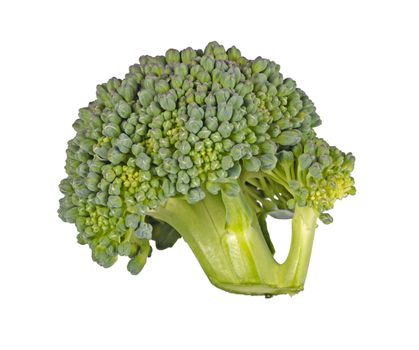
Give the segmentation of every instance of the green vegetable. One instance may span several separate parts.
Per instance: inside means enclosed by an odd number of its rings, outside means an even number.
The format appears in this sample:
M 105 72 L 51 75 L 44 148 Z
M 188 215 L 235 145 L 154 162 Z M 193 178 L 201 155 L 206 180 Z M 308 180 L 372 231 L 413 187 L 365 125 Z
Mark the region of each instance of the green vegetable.
M 139 64 L 132 65 L 123 80 L 114 78 L 97 87 L 97 99 L 80 110 L 78 119 L 73 125 L 77 135 L 68 142 L 66 166 L 67 177 L 59 185 L 64 196 L 60 201 L 59 215 L 62 220 L 77 225 L 78 242 L 91 247 L 93 260 L 105 267 L 111 266 L 119 255 L 129 257 L 128 270 L 133 274 L 139 274 L 152 252 L 150 239 L 160 251 L 173 246 L 180 237 L 188 243 L 209 279 L 216 286 L 230 292 L 256 295 L 295 294 L 303 289 L 309 263 L 314 234 L 318 219 L 328 224 L 333 220 L 328 212 L 337 200 L 356 193 L 351 175 L 355 159 L 350 153 L 346 154 L 317 137 L 314 128 L 321 124 L 312 101 L 288 78 L 284 80 L 278 64 L 260 57 L 248 61 L 235 46 L 227 50 L 216 42 L 210 42 L 204 50 L 168 50 L 165 56 L 142 56 Z M 266 222 L 267 215 L 277 219 L 292 221 L 292 241 L 288 257 L 281 265 L 273 259 L 274 249 Z

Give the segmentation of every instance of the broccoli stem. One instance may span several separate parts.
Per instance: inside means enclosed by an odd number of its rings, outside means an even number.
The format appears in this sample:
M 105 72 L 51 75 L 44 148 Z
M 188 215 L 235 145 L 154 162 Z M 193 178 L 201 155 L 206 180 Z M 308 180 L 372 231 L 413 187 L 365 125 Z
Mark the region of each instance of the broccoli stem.
M 284 263 L 280 265 L 281 284 L 292 287 L 295 292 L 303 290 L 305 280 L 309 265 L 314 237 L 315 230 L 317 226 L 317 220 L 319 215 L 312 207 L 302 207 L 296 206 L 292 222 L 292 235 L 289 253 Z
M 282 264 L 278 264 L 275 260 L 264 237 L 256 215 L 243 192 L 233 197 L 223 193 L 219 195 L 213 195 L 207 194 L 206 198 L 198 203 L 190 204 L 185 199 L 177 198 L 169 199 L 166 204 L 150 214 L 156 219 L 165 221 L 179 232 L 192 250 L 210 281 L 217 287 L 230 292 L 255 295 L 294 294 L 302 290 L 309 262 L 317 216 L 311 208 L 296 208 L 293 220 L 293 236 L 290 250 L 287 260 Z

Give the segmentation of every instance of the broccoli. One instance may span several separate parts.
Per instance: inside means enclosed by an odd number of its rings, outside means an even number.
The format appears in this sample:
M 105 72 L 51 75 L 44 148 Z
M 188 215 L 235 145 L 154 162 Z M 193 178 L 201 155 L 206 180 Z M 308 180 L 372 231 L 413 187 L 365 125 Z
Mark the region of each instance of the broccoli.
M 294 294 L 303 290 L 318 218 L 326 224 L 332 221 L 329 211 L 337 200 L 355 193 L 353 177 L 354 157 L 339 150 L 317 136 L 314 130 L 321 122 L 312 102 L 291 78 L 283 78 L 278 64 L 260 57 L 248 61 L 235 46 L 227 50 L 216 42 L 210 42 L 203 51 L 190 48 L 179 51 L 170 48 L 164 56 L 143 56 L 131 67 L 123 80 L 113 78 L 96 88 L 97 99 L 79 111 L 79 117 L 73 125 L 76 135 L 68 144 L 65 168 L 68 177 L 61 181 L 60 189 L 63 194 L 58 212 L 61 220 L 76 224 L 78 242 L 91 248 L 93 260 L 104 267 L 112 266 L 120 255 L 129 257 L 128 270 L 133 274 L 139 274 L 152 252 L 151 239 L 158 250 L 172 247 L 181 236 L 192 250 L 210 281 L 217 287 L 230 292 L 254 295 Z M 292 223 L 292 241 L 287 259 L 280 265 L 273 257 L 275 251 L 268 232 L 266 220 L 268 215 L 278 219 L 290 219 Z

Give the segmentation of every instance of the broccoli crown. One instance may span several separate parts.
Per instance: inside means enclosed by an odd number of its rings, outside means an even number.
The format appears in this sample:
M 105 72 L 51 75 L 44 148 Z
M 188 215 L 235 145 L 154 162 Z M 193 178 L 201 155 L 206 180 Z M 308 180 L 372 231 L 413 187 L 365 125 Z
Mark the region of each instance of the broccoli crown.
M 352 158 L 341 155 L 339 151 L 322 146 L 322 141 L 308 141 L 303 147 L 299 142 L 313 134 L 312 128 L 320 124 L 320 120 L 311 101 L 292 79 L 283 78 L 278 64 L 260 57 L 248 61 L 235 46 L 227 50 L 216 42 L 210 42 L 204 51 L 188 48 L 181 51 L 169 49 L 164 56 L 143 56 L 131 67 L 123 80 L 112 78 L 107 83 L 97 86 L 97 99 L 79 111 L 79 117 L 73 125 L 77 135 L 68 142 L 66 166 L 68 177 L 61 182 L 60 189 L 64 196 L 60 201 L 59 215 L 64 221 L 77 224 L 78 242 L 91 246 L 93 259 L 101 265 L 107 267 L 113 264 L 119 254 L 131 257 L 128 267 L 132 273 L 138 273 L 151 253 L 149 238 L 157 239 L 161 248 L 173 245 L 179 235 L 175 232 L 162 238 L 161 232 L 171 231 L 164 224 L 147 216 L 148 212 L 157 208 L 172 197 L 182 197 L 192 204 L 203 200 L 207 193 L 218 193 L 221 187 L 235 184 L 240 175 L 246 172 L 271 172 L 286 177 L 287 185 L 282 185 L 294 196 L 286 201 L 289 209 L 295 203 L 311 203 L 322 210 L 330 208 L 331 198 L 341 198 L 352 185 L 347 176 L 333 172 L 336 167 L 350 167 Z M 298 159 L 297 166 L 293 165 L 293 158 Z M 328 173 L 325 179 L 320 172 Z

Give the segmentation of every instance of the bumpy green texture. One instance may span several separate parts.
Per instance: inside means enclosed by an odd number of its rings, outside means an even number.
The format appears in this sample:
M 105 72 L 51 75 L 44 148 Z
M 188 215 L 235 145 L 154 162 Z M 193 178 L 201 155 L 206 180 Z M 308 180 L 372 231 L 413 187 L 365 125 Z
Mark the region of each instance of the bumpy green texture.
M 327 223 L 332 221 L 330 215 L 324 212 L 333 207 L 335 201 L 355 192 L 351 176 L 354 160 L 352 154 L 345 154 L 317 138 L 313 128 L 320 125 L 320 120 L 311 101 L 292 79 L 283 77 L 278 64 L 263 58 L 248 61 L 235 46 L 227 50 L 216 42 L 210 42 L 204 51 L 188 48 L 181 51 L 169 49 L 164 56 L 143 56 L 131 67 L 123 80 L 113 78 L 96 88 L 97 99 L 79 111 L 79 117 L 73 125 L 77 135 L 68 143 L 66 166 L 68 177 L 61 182 L 60 189 L 64 196 L 60 201 L 59 215 L 64 221 L 76 224 L 79 243 L 91 246 L 93 260 L 105 267 L 111 266 L 119 256 L 129 256 L 128 271 L 138 274 L 151 254 L 150 240 L 154 240 L 157 250 L 171 247 L 182 236 L 189 245 L 212 283 L 231 292 L 268 295 L 299 292 L 304 282 L 305 274 L 295 279 L 297 272 L 283 271 L 288 263 L 278 264 L 273 258 L 274 249 L 266 224 L 267 215 L 280 219 L 293 219 L 293 237 L 299 235 L 296 222 L 306 215 L 314 229 L 318 217 Z
M 327 144 L 324 140 L 311 136 L 288 150 L 282 150 L 277 153 L 278 162 L 274 169 L 261 172 L 248 172 L 242 177 L 246 184 L 245 190 L 251 197 L 260 202 L 261 206 L 271 215 L 279 217 L 290 215 L 297 205 L 301 207 L 311 207 L 320 215 L 320 219 L 326 224 L 332 223 L 332 217 L 324 212 L 332 209 L 336 200 L 355 194 L 354 180 L 351 176 L 354 166 L 355 157 L 350 153 L 346 154 L 336 148 Z M 264 189 L 261 194 L 260 189 Z

